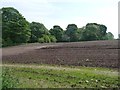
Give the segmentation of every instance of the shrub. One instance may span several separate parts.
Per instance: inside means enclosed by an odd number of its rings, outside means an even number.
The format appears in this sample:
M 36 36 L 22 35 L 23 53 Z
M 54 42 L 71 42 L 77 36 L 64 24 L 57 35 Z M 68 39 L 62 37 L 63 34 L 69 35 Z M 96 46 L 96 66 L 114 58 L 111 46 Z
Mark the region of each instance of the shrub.
M 38 42 L 41 43 L 50 43 L 51 41 L 50 37 L 48 36 L 50 35 L 43 35 L 42 37 L 38 39 Z
M 44 43 L 44 38 L 42 37 L 43 38 L 39 38 L 38 41 L 40 43 Z
M 55 37 L 55 36 L 50 35 L 49 37 L 51 42 L 56 42 L 57 40 Z
M 9 38 L 7 38 L 6 42 L 3 38 L 2 41 L 2 45 L 3 47 L 10 46 L 14 45 L 11 39 Z
M 43 35 L 43 36 L 45 43 L 50 43 L 51 41 L 48 35 Z

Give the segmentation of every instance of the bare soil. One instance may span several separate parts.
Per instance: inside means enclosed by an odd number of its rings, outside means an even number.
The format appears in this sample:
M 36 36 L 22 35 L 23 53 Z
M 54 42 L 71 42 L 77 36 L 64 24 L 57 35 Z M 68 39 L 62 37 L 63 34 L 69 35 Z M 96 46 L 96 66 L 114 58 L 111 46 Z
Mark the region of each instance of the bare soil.
M 40 64 L 65 65 L 82 66 L 100 67 L 117 68 L 118 68 L 119 65 L 118 64 L 119 57 L 118 56 L 118 52 L 120 49 L 118 45 L 118 40 L 113 40 L 111 41 L 93 41 L 81 42 L 63 43 L 58 43 L 42 44 L 36 43 L 32 44 L 28 44 L 24 45 L 10 47 L 4 48 L 2 50 L 3 54 L 2 55 L 2 63 L 4 64 L 8 63 L 13 64 L 13 63 L 22 64 Z

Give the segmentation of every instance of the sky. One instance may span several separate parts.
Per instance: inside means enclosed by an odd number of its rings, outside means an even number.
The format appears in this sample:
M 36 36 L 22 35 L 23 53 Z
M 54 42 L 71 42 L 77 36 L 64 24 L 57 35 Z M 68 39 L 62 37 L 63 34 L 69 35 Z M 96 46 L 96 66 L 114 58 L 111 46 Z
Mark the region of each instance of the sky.
M 19 11 L 26 19 L 27 20 L 30 22 L 34 21 L 35 22 L 43 23 L 47 29 L 51 29 L 54 25 L 58 25 L 62 27 L 65 30 L 68 24 L 75 24 L 80 28 L 84 26 L 88 23 L 95 23 L 102 24 L 106 26 L 107 26 L 107 32 L 112 32 L 115 38 L 119 37 L 118 36 L 118 4 L 119 0 L 0 0 L 0 8 L 5 7 L 13 7 Z

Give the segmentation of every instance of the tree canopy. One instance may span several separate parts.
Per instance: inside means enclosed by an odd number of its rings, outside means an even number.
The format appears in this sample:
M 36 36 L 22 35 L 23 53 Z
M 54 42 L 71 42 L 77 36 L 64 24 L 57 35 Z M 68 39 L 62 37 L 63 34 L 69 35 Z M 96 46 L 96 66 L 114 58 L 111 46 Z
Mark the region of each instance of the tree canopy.
M 81 39 L 84 40 L 91 40 L 89 41 L 94 40 L 103 40 L 107 33 L 106 30 L 107 32 L 107 27 L 104 25 L 99 24 L 95 23 L 88 23 L 85 27 L 82 33 L 82 35 Z
M 37 22 L 34 22 L 30 23 L 31 34 L 30 41 L 30 42 L 35 43 L 33 42 L 38 42 L 38 39 L 42 37 L 44 34 L 49 35 L 50 34 L 48 30 L 43 24 Z
M 108 32 L 105 37 L 106 40 L 113 40 L 114 39 L 114 35 L 110 32 Z
M 64 32 L 62 28 L 60 26 L 56 25 L 54 25 L 52 29 L 50 29 L 49 33 L 50 31 L 51 35 L 55 36 L 55 37 L 57 40 L 57 42 L 61 42 L 62 40 L 63 32 Z
M 78 41 L 78 32 L 77 34 L 78 29 L 77 25 L 73 24 L 69 24 L 66 29 L 65 33 L 69 38 L 71 40 L 68 40 L 73 42 L 74 41 Z
M 2 35 L 3 44 L 4 46 L 16 44 L 23 43 L 25 43 L 29 40 L 30 36 L 30 30 L 28 21 L 15 9 L 11 7 L 7 7 L 9 8 L 2 8 L 2 33 L 3 37 Z
M 37 22 L 31 22 L 31 23 L 26 20 L 19 11 L 12 7 L 6 7 L 1 9 L 0 14 L 2 14 L 2 44 L 3 46 L 7 46 L 19 44 L 24 43 L 33 43 L 37 42 L 42 43 L 58 42 L 71 42 L 84 41 L 101 40 L 110 40 L 114 39 L 114 35 L 110 32 L 107 33 L 107 28 L 106 26 L 102 24 L 92 23 L 87 23 L 86 26 L 84 26 L 80 28 L 78 28 L 76 24 L 68 24 L 68 25 L 66 29 L 67 30 L 63 30 L 59 25 L 54 25 L 49 31 L 44 25 L 44 24 Z

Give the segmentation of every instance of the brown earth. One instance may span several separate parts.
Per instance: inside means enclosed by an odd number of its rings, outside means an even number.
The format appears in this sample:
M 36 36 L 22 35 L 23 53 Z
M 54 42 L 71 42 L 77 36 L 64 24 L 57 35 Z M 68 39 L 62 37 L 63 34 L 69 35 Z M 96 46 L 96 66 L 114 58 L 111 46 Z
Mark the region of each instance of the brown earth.
M 61 43 L 43 44 L 36 43 L 34 44 L 28 44 L 24 45 L 16 46 L 5 48 L 2 49 L 3 54 L 2 55 L 2 63 L 14 63 L 31 64 L 49 64 L 62 65 L 66 65 L 83 66 L 101 67 L 116 68 L 118 68 L 118 50 L 120 49 L 118 46 L 118 40 L 113 40 L 111 41 L 93 41 L 81 42 L 65 43 Z

